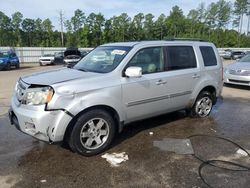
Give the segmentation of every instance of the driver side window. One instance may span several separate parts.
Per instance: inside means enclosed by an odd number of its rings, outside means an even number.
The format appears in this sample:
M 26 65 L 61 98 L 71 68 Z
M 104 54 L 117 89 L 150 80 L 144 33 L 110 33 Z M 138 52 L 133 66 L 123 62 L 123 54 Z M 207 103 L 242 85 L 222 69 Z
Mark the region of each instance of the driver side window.
M 135 55 L 130 61 L 127 66 L 128 67 L 134 66 L 143 68 L 142 69 L 142 74 L 146 74 L 160 72 L 164 71 L 164 65 L 163 48 L 161 47 L 149 47 L 151 48 L 147 48 L 139 50 Z

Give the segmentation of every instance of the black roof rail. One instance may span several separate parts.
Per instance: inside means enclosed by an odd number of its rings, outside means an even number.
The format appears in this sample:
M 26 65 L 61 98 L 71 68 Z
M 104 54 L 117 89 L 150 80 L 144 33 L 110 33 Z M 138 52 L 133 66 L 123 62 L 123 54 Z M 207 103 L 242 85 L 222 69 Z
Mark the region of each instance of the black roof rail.
M 205 42 L 209 42 L 207 40 L 195 38 L 167 38 L 163 40 L 168 41 L 192 41 Z

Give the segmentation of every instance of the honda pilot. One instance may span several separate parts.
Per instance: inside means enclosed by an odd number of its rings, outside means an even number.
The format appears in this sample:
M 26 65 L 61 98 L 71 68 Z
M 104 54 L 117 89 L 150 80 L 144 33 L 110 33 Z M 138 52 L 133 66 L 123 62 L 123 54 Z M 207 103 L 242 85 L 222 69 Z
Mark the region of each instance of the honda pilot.
M 116 135 L 122 131 L 124 125 L 140 120 L 179 110 L 186 110 L 189 115 L 193 117 L 203 118 L 209 115 L 216 100 L 221 93 L 223 81 L 222 77 L 223 73 L 221 59 L 214 44 L 202 41 L 172 40 L 170 41 L 154 41 L 128 42 L 105 44 L 94 49 L 72 68 L 66 67 L 33 74 L 21 77 L 17 82 L 11 104 L 11 108 L 9 112 L 10 121 L 21 131 L 36 138 L 50 143 L 66 141 L 72 150 L 82 155 L 89 156 L 102 152 L 108 148 Z

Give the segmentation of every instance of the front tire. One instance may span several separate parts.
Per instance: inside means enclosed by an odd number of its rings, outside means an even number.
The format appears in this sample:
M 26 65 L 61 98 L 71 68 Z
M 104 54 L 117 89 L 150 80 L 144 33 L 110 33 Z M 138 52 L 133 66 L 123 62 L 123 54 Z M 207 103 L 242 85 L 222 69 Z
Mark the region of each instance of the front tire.
M 82 114 L 83 115 L 79 116 L 73 128 L 68 142 L 71 149 L 82 155 L 86 156 L 90 156 L 95 155 L 102 152 L 108 148 L 114 138 L 115 134 L 115 124 L 114 120 L 110 114 L 103 110 L 101 110 L 95 109 L 97 110 L 92 110 Z
M 11 63 L 9 61 L 6 66 L 6 70 L 11 70 Z
M 202 91 L 198 96 L 195 103 L 192 108 L 188 111 L 190 116 L 193 117 L 203 118 L 209 116 L 210 112 L 211 113 L 213 105 L 213 102 L 211 93 L 207 91 Z
M 15 69 L 19 69 L 20 67 L 20 63 L 18 62 L 15 67 L 17 68 Z

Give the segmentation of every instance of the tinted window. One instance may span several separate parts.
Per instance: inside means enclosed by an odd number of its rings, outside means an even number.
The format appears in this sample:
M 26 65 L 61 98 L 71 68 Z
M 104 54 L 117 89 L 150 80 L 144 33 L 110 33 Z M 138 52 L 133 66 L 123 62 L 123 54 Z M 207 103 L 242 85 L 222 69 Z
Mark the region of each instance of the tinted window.
M 4 53 L 0 53 L 0 57 L 3 58 L 8 58 L 9 56 L 8 52 L 2 52 Z
M 162 72 L 164 69 L 164 65 L 163 48 L 161 47 L 153 47 L 149 48 L 146 48 L 139 51 L 136 54 L 131 60 L 128 64 L 127 67 L 134 66 L 141 67 L 142 69 L 142 73 L 144 74 L 158 72 Z
M 16 57 L 16 55 L 17 54 L 13 53 L 12 52 L 11 57 Z
M 176 70 L 183 69 L 194 68 L 197 66 L 194 52 L 193 47 L 189 46 L 170 46 L 168 47 L 167 48 L 167 54 L 168 58 L 167 61 L 167 65 L 166 69 L 169 70 Z
M 200 48 L 204 63 L 205 66 L 213 66 L 217 65 L 217 62 L 215 54 L 213 48 L 208 46 L 201 46 Z

